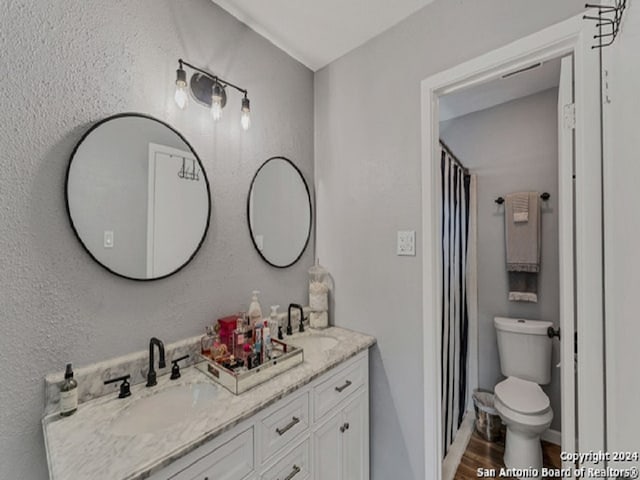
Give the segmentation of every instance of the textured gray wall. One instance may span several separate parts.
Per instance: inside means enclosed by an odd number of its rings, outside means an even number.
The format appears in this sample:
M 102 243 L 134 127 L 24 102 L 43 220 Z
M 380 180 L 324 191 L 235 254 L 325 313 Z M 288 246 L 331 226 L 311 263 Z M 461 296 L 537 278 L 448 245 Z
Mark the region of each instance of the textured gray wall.
M 441 123 L 441 137 L 454 153 L 477 177 L 478 223 L 478 317 L 479 387 L 492 390 L 503 377 L 501 373 L 493 317 L 497 315 L 550 321 L 559 326 L 558 193 L 558 167 L 557 88 Z M 541 223 L 542 232 L 541 271 L 538 278 L 539 300 L 536 304 L 508 301 L 507 275 L 505 267 L 504 208 L 496 205 L 493 199 L 511 192 L 527 190 L 551 193 L 550 202 L 541 205 L 542 212 Z M 550 396 L 554 417 L 551 429 L 561 430 L 560 370 L 552 367 L 552 381 L 544 389 Z M 556 339 L 554 346 L 553 367 L 559 362 L 560 344 Z
M 263 290 L 262 303 L 267 312 L 270 303 L 306 302 L 306 270 L 312 262 L 312 243 L 298 265 L 286 270 L 274 269 L 262 261 L 252 245 L 245 220 L 246 196 L 254 171 L 270 156 L 283 155 L 295 161 L 311 186 L 313 182 L 313 73 L 214 5 L 210 0 L 137 0 L 115 1 L 82 0 L 16 1 L 2 1 L 0 19 L 0 96 L 3 100 L 0 115 L 0 360 L 0 478 L 37 480 L 48 478 L 40 420 L 43 410 L 43 375 L 63 368 L 67 360 L 82 365 L 143 349 L 153 334 L 168 342 L 200 333 L 208 321 L 249 306 L 251 289 Z M 174 277 L 156 282 L 138 283 L 113 276 L 89 259 L 72 232 L 65 211 L 63 193 L 65 169 L 74 145 L 94 121 L 122 111 L 138 111 L 165 120 L 183 134 L 197 151 L 210 178 L 212 190 L 212 224 L 207 238 L 195 261 Z M 245 133 L 239 126 L 240 97 L 231 91 L 221 122 L 214 127 L 206 110 L 191 103 L 187 111 L 179 111 L 173 101 L 175 70 L 180 56 L 248 88 L 252 102 L 252 129 Z
M 406 20 L 316 73 L 315 80 L 315 133 L 316 189 L 318 206 L 317 229 L 317 251 L 321 263 L 331 271 L 335 280 L 334 319 L 338 325 L 364 331 L 376 336 L 379 341 L 371 356 L 371 446 L 372 476 L 374 480 L 424 478 L 423 351 L 422 333 L 421 270 L 422 253 L 418 247 L 417 257 L 396 257 L 395 252 L 396 230 L 416 229 L 417 243 L 421 245 L 421 137 L 420 82 L 431 75 L 581 12 L 584 6 L 581 0 L 556 1 L 552 0 L 437 0 Z

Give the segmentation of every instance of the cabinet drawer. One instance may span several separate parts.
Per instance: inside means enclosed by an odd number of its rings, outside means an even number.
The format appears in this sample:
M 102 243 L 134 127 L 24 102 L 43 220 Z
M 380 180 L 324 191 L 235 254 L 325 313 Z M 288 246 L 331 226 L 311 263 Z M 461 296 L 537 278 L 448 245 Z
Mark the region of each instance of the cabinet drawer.
M 254 469 L 253 428 L 250 428 L 196 461 L 181 471 L 169 478 L 169 480 L 242 480 Z
M 263 461 L 282 448 L 288 442 L 302 432 L 308 429 L 309 425 L 309 394 L 305 393 L 262 419 L 260 427 L 260 433 L 262 457 Z
M 310 474 L 310 444 L 308 438 L 286 455 L 262 475 L 261 480 L 303 480 L 308 478 Z
M 355 391 L 359 388 L 367 381 L 366 377 L 366 364 L 364 360 L 360 360 L 354 364 L 333 375 L 328 379 L 314 388 L 314 420 L 318 420 L 331 410 L 351 393 Z

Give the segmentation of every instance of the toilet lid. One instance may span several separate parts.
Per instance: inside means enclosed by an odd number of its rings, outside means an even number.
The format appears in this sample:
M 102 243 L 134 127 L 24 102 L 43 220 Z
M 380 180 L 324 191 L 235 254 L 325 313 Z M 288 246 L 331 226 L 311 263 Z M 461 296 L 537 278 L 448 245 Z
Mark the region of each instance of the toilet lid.
M 506 407 L 519 413 L 532 415 L 544 412 L 550 407 L 549 399 L 538 384 L 514 377 L 510 377 L 496 385 L 495 390 L 495 395 Z

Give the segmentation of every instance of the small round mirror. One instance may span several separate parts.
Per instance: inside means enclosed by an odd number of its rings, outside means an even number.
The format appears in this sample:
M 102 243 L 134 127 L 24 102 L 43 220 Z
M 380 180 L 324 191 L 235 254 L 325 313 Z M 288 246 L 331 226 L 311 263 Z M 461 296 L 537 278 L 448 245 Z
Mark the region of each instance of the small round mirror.
M 184 267 L 195 255 L 205 238 L 209 224 L 211 207 L 209 182 L 201 162 L 196 153 L 182 135 L 165 123 L 149 116 L 128 113 L 109 117 L 94 125 L 83 137 L 74 149 L 68 167 L 65 194 L 71 225 L 81 243 L 93 259 L 114 274 L 134 280 L 152 280 L 167 277 Z
M 300 170 L 289 160 L 283 157 L 274 157 L 267 160 L 257 171 L 252 181 L 249 193 L 247 211 L 250 234 L 255 247 L 263 259 L 271 265 L 280 268 L 288 267 L 297 262 L 302 255 L 309 241 L 312 223 L 312 213 L 311 200 L 308 186 Z

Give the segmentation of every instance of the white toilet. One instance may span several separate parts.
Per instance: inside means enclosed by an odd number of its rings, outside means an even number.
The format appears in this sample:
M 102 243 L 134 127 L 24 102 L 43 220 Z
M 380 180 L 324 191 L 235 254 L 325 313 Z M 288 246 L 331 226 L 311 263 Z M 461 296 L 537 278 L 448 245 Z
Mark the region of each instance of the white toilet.
M 509 468 L 520 469 L 541 469 L 543 465 L 540 437 L 550 426 L 553 416 L 549 399 L 539 386 L 550 383 L 551 373 L 552 341 L 547 335 L 547 329 L 553 323 L 541 321 L 495 317 L 494 324 L 497 334 L 498 349 L 502 374 L 508 378 L 495 386 L 495 407 L 507 429 L 505 444 L 504 464 Z

